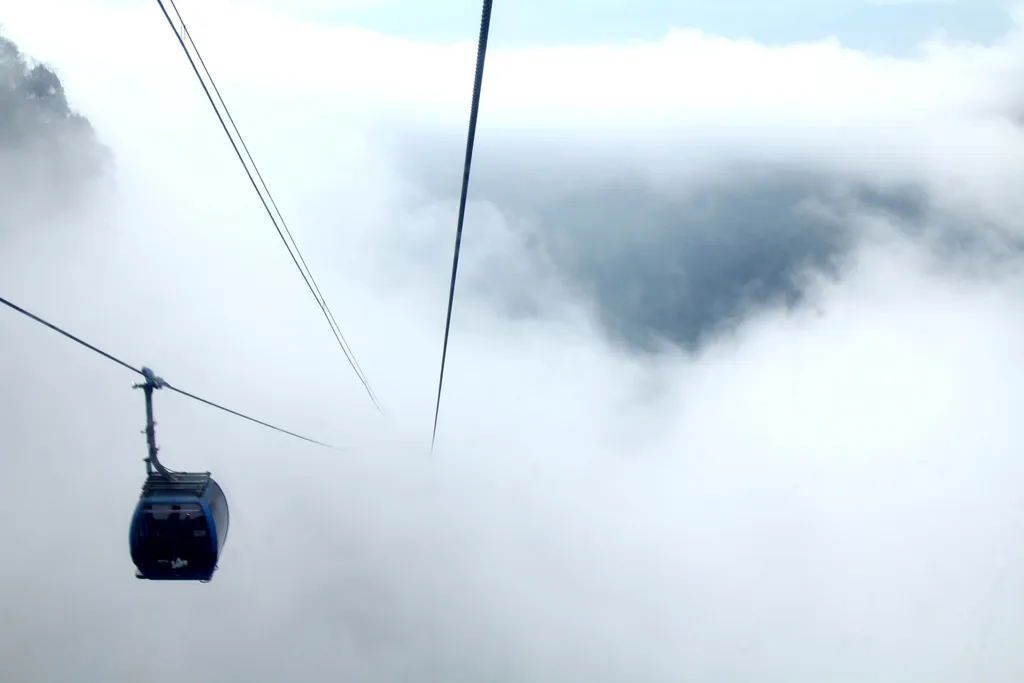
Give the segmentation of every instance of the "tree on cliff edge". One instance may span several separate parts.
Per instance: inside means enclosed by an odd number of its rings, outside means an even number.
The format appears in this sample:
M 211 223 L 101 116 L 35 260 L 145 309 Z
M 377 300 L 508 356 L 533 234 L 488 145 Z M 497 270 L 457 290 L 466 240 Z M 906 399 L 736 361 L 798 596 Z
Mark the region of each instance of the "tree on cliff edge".
M 52 68 L 27 58 L 12 41 L 0 34 L 0 236 L 17 227 L 11 223 L 45 218 L 73 208 L 83 199 L 83 195 L 101 177 L 111 161 L 110 152 L 98 139 L 89 121 L 70 107 L 63 85 Z

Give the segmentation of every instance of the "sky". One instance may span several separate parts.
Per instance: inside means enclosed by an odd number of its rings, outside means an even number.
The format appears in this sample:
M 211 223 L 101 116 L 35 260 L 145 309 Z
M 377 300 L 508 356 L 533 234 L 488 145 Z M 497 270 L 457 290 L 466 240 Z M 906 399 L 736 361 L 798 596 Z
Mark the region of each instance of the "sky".
M 426 2 L 350 6 L 325 17 L 322 3 L 180 1 L 189 29 L 386 414 L 375 413 L 275 234 L 158 7 L 148 3 L 44 0 L 0 3 L 3 36 L 54 69 L 62 89 L 0 52 L 0 294 L 135 365 L 146 365 L 180 388 L 341 448 L 320 449 L 165 392 L 156 394 L 157 439 L 168 467 L 212 471 L 231 502 L 231 533 L 212 583 L 170 585 L 134 579 L 127 528 L 144 474 L 143 401 L 131 374 L 14 312 L 0 312 L 0 449 L 11 486 L 2 522 L 0 679 L 34 681 L 519 681 L 682 683 L 1018 680 L 1024 671 L 1021 636 L 1024 434 L 1016 409 L 1024 398 L 1024 238 L 1023 14 L 992 4 L 880 7 L 861 2 L 750 4 L 743 13 L 694 4 L 620 4 L 495 6 L 437 445 L 429 449 L 479 9 L 467 3 L 444 5 L 425 23 Z
M 501 21 L 493 33 L 494 44 L 511 46 L 616 43 L 661 39 L 669 27 L 687 26 L 740 39 L 744 38 L 775 45 L 834 36 L 854 48 L 880 53 L 910 54 L 920 41 L 944 32 L 950 39 L 988 42 L 996 39 L 1010 27 L 1004 0 L 775 0 L 769 3 L 752 0 L 591 0 L 587 2 L 524 0 L 496 8 Z M 394 35 L 429 41 L 459 41 L 472 34 L 476 3 L 465 0 L 451 0 L 441 3 L 424 0 L 352 0 L 348 2 L 257 0 L 262 5 L 284 9 L 321 22 L 355 23 Z

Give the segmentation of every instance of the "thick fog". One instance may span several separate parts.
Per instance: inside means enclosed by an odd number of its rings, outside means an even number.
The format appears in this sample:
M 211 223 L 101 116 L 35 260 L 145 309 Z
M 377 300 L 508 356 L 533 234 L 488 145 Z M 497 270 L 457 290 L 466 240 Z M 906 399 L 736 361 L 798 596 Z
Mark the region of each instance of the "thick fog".
M 495 9 L 436 453 L 429 449 L 479 9 L 467 1 L 464 44 L 421 44 L 352 27 L 319 25 L 224 1 L 179 4 L 259 167 L 386 413 L 376 414 L 265 214 L 158 6 L 147 2 L 0 2 L 0 120 L 0 295 L 188 391 L 341 448 L 327 451 L 165 392 L 156 394 L 157 439 L 167 466 L 212 471 L 231 501 L 231 533 L 211 584 L 138 582 L 128 554 L 128 523 L 144 474 L 143 399 L 132 374 L 5 307 L 0 312 L 0 444 L 8 495 L 0 526 L 0 679 L 15 681 L 529 681 L 650 683 L 1015 681 L 1024 673 L 1021 564 L 1024 560 L 1024 425 L 1016 413 L 1024 398 L 1024 87 L 1024 23 L 993 45 L 929 42 L 911 59 L 862 54 L 830 40 L 774 48 L 678 28 L 652 44 L 511 50 L 500 45 L 501 7 Z

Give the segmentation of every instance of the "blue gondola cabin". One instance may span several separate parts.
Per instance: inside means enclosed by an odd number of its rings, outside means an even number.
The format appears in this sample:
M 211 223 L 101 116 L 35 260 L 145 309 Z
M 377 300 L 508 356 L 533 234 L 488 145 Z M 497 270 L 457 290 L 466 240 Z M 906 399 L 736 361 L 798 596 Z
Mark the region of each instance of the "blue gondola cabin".
M 131 521 L 130 532 L 130 553 L 140 579 L 209 581 L 217 568 L 218 560 L 228 534 L 229 518 L 228 504 L 223 491 L 208 473 L 174 473 L 169 476 L 154 471 L 148 475 Z

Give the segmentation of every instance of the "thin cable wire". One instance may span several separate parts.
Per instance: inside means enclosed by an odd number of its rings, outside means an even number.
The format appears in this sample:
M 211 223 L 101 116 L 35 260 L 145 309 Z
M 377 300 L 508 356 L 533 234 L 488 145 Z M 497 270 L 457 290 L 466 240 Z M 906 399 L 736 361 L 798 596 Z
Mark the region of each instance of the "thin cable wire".
M 0 303 L 1 303 L 60 334 L 75 342 L 125 368 L 140 375 L 144 375 L 141 370 L 108 353 L 72 334 L 54 325 L 34 314 L 22 308 L 0 296 Z
M 187 392 L 165 382 L 165 388 L 191 399 L 257 424 L 291 436 L 311 443 L 336 450 L 341 450 L 324 442 L 312 439 L 257 419 L 216 403 Z
M 439 412 L 452 315 L 457 273 L 468 191 L 484 68 L 492 5 L 492 0 L 483 0 L 482 12 L 471 111 L 470 115 L 456 234 L 444 337 L 431 444 L 431 452 L 436 440 Z
M 188 60 L 219 121 L 275 229 L 321 310 L 347 360 L 379 413 L 384 414 L 378 400 L 328 307 L 326 301 L 312 277 L 312 273 L 301 258 L 297 245 L 282 217 L 280 223 L 268 204 L 267 197 L 277 210 L 277 206 L 241 136 L 232 119 L 231 123 L 254 169 L 251 171 L 223 116 L 220 111 L 185 42 L 183 34 L 187 35 L 184 21 L 172 0 L 171 4 L 183 27 L 180 33 L 162 0 L 156 0 L 159 6 Z M 189 40 L 198 58 L 202 61 L 198 48 L 189 34 Z M 216 86 L 204 63 L 203 68 L 216 91 Z M 230 120 L 230 114 L 218 91 L 218 97 Z M 259 177 L 264 189 L 261 191 L 253 172 Z M 295 245 L 294 252 L 289 240 Z
M 161 0 L 157 0 L 163 12 L 205 93 L 263 205 L 292 259 L 326 318 L 337 341 L 350 365 L 363 385 L 378 411 L 383 413 L 376 396 L 342 333 L 298 247 L 259 170 L 218 89 L 212 76 L 206 67 L 198 48 L 188 31 L 183 18 L 172 0 L 171 4 L 182 26 L 183 31 L 179 32 Z M 184 41 L 187 36 L 235 132 L 263 188 L 261 192 L 219 110 Z M 280 226 L 263 196 L 264 191 L 280 219 Z M 291 253 L 293 244 L 295 253 Z M 287 242 L 290 238 L 292 245 Z
M 96 353 L 124 368 L 144 377 L 147 375 L 140 369 L 87 342 L 4 298 L 0 296 L 1 303 Z M 309 438 L 244 414 L 177 388 L 164 381 L 162 386 L 186 397 L 260 425 L 299 439 L 334 450 L 342 450 L 329 444 Z
M 348 356 L 357 377 L 363 382 L 367 383 L 366 375 L 359 366 L 358 362 L 338 324 L 331 309 L 327 304 L 327 300 L 313 277 L 312 271 L 306 263 L 306 259 L 303 257 L 298 244 L 292 236 L 292 231 L 289 229 L 288 224 L 278 205 L 274 200 L 266 183 L 253 157 L 238 125 L 235 123 L 230 111 L 227 107 L 227 103 L 222 96 L 215 80 L 207 67 L 202 53 L 185 25 L 185 21 L 174 0 L 169 0 L 174 13 L 181 25 L 181 36 L 188 39 L 188 43 L 193 49 L 206 77 L 209 81 L 215 95 L 224 111 L 224 114 L 234 130 L 234 134 L 238 135 L 239 141 L 249 160 L 257 177 L 266 192 L 267 199 L 270 201 L 270 205 L 281 220 L 281 225 L 288 237 L 292 242 L 295 252 L 306 271 L 309 275 L 309 280 L 312 284 L 318 302 L 329 316 L 329 321 L 332 325 L 332 329 L 337 331 L 337 335 L 342 346 Z M 376 394 L 372 397 L 376 400 Z

